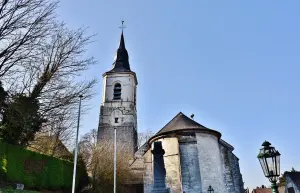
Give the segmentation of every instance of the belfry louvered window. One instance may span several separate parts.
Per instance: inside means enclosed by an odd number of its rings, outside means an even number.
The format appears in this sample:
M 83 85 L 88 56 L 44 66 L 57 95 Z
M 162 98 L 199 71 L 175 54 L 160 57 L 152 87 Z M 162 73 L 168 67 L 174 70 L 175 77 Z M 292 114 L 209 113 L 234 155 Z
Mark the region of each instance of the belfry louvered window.
M 116 100 L 120 100 L 121 98 L 121 84 L 117 83 L 114 85 L 114 90 L 113 99 Z

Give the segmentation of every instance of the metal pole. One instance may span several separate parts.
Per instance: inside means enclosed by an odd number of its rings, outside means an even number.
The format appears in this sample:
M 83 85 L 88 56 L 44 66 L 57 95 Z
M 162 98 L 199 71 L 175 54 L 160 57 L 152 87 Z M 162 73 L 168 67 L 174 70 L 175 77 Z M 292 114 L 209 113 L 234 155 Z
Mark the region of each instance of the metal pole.
M 78 138 L 79 130 L 80 120 L 81 104 L 81 100 L 83 96 L 81 95 L 78 97 L 80 98 L 79 103 L 78 119 L 77 124 L 76 140 L 75 147 L 74 163 L 73 176 L 72 192 L 73 193 L 75 193 L 75 189 L 76 169 L 77 162 L 78 146 Z
M 278 189 L 278 185 L 277 185 L 276 181 L 272 181 L 274 182 L 271 182 L 271 185 L 272 193 L 279 193 Z
M 114 193 L 116 193 L 116 160 L 117 162 L 116 157 L 116 152 L 117 146 L 116 148 L 117 143 L 116 145 L 117 131 L 115 127 L 114 130 Z

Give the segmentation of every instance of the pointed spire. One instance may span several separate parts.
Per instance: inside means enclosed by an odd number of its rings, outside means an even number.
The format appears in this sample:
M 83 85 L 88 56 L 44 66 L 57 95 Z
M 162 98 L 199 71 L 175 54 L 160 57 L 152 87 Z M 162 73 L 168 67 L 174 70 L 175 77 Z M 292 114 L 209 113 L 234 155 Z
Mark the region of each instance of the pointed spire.
M 129 58 L 127 50 L 126 50 L 124 37 L 123 30 L 124 26 L 122 21 L 122 29 L 121 36 L 120 40 L 119 47 L 117 50 L 114 63 L 113 62 L 113 66 L 112 70 L 109 71 L 111 72 L 129 72 L 131 71 L 129 63 Z
M 119 49 L 127 49 L 125 47 L 125 43 L 124 39 L 123 30 L 122 30 L 120 42 L 119 47 Z

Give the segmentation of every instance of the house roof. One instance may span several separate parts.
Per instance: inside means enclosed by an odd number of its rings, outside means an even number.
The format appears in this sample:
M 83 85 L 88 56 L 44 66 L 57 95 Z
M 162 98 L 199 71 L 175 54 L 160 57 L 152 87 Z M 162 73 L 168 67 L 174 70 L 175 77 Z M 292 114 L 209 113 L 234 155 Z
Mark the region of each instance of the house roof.
M 60 158 L 64 156 L 71 156 L 72 154 L 63 143 L 61 140 L 54 136 L 42 135 L 36 135 L 35 140 L 31 142 L 30 146 L 28 148 L 29 150 L 38 152 L 43 154 L 50 155 Z
M 286 172 L 285 174 L 286 178 L 287 176 L 290 177 L 290 178 L 293 182 L 298 188 L 300 191 L 300 172 Z
M 253 193 L 272 193 L 272 189 L 270 188 L 255 188 L 257 189 L 253 189 L 252 192 Z M 278 189 L 279 193 L 285 193 L 285 187 L 279 187 Z
M 221 137 L 221 133 L 217 132 L 219 131 L 212 130 L 198 123 L 185 115 L 181 112 L 180 112 L 169 122 L 159 131 L 153 136 L 150 140 L 156 137 L 167 134 L 179 131 L 183 131 L 192 130 L 196 132 L 196 131 L 209 132 L 214 134 L 219 138 Z

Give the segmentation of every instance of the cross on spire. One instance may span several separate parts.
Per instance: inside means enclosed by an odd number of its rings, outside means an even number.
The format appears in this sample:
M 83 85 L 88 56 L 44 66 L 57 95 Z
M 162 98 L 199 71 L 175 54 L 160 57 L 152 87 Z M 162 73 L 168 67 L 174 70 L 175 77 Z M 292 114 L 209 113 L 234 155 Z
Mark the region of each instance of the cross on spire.
M 122 29 L 123 32 L 124 28 L 126 28 L 126 26 L 124 26 L 124 20 L 121 21 L 121 26 L 118 28 Z

